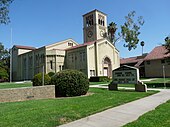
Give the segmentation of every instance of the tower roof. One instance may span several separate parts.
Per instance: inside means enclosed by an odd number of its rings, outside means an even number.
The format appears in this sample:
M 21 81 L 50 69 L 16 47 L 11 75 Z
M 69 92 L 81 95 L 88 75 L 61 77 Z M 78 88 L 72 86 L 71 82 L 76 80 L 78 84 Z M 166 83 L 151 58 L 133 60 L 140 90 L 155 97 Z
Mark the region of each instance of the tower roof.
M 19 49 L 24 49 L 31 50 L 35 50 L 36 48 L 35 47 L 25 46 L 17 45 L 12 46 L 15 47 Z
M 93 10 L 83 15 L 83 17 L 91 13 L 96 12 L 102 13 L 104 15 L 108 15 L 104 13 L 103 12 L 96 9 L 94 10 Z

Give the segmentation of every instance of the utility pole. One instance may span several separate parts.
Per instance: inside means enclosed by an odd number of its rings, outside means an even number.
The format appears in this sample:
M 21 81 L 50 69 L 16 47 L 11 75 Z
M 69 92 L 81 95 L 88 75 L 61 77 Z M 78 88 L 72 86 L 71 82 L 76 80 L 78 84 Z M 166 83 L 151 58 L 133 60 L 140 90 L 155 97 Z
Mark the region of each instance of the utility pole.
M 42 86 L 44 86 L 44 64 L 43 66 L 42 70 L 43 68 L 42 77 Z
M 164 88 L 166 88 L 165 77 L 165 65 L 163 65 L 163 72 L 164 84 Z

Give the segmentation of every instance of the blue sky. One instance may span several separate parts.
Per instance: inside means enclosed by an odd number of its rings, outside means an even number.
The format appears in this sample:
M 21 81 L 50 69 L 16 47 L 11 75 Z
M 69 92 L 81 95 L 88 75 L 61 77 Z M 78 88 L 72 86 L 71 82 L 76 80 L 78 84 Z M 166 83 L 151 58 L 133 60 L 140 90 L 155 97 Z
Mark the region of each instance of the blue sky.
M 24 45 L 28 46 L 39 47 L 70 38 L 72 38 L 79 43 L 83 43 L 83 32 L 82 15 L 92 10 L 97 9 L 107 14 L 108 16 L 108 23 L 113 21 L 117 23 L 118 27 L 123 24 L 125 20 L 124 16 L 125 16 L 131 11 L 136 11 L 136 16 L 143 16 L 145 21 L 145 25 L 141 28 L 140 41 L 145 41 L 144 52 L 150 52 L 154 47 L 159 45 L 164 42 L 164 38 L 170 34 L 170 0 L 106 0 L 44 0 L 14 0 L 10 7 L 10 13 L 11 23 L 8 25 L 0 25 L 0 41 L 4 44 L 6 48 L 10 48 L 10 30 L 12 26 L 13 32 L 13 45 Z M 122 46 L 124 42 L 120 42 L 115 45 L 120 52 L 120 57 L 129 57 L 139 55 L 141 55 L 142 51 L 140 44 L 135 50 L 130 51 L 126 48 Z

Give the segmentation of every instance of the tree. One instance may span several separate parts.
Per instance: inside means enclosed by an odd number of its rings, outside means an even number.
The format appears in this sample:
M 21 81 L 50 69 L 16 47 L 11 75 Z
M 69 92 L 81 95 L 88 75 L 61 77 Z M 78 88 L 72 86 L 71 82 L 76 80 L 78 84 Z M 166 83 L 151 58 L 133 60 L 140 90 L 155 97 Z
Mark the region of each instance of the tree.
M 116 37 L 115 39 L 115 33 L 117 29 L 117 24 L 113 22 L 111 22 L 108 27 L 108 32 L 109 30 L 108 35 L 109 35 L 109 39 L 115 46 L 116 39 L 115 41 Z
M 10 19 L 8 15 L 9 13 L 9 5 L 14 1 L 12 0 L 0 0 L 0 24 L 8 24 L 10 21 Z
M 10 67 L 9 68 L 10 64 L 10 55 L 8 50 L 4 48 L 3 44 L 1 42 L 0 45 L 0 80 L 8 80 L 9 78 L 9 69 Z
M 127 16 L 125 16 L 126 21 L 125 22 L 121 27 L 121 31 L 119 32 L 118 33 L 116 38 L 116 34 L 117 30 L 116 23 L 112 22 L 109 24 L 108 29 L 108 37 L 113 44 L 114 46 L 115 44 L 115 43 L 120 41 L 123 40 L 125 41 L 124 46 L 125 47 L 127 47 L 129 51 L 136 48 L 139 41 L 139 38 L 138 37 L 140 33 L 139 31 L 141 26 L 143 26 L 144 22 L 143 18 L 144 17 L 140 16 L 136 19 L 138 21 L 135 21 L 135 16 L 136 12 L 134 11 L 130 12 Z
M 0 43 L 0 81 L 5 81 L 9 79 L 9 75 L 10 57 L 9 53 L 7 49 L 4 49 L 4 47 L 2 43 Z M 0 0 L 0 24 L 8 24 L 10 21 L 9 14 L 8 16 L 9 12 L 9 5 L 14 1 L 12 0 Z
M 169 52 L 170 52 L 170 36 L 167 36 L 165 39 L 165 44 L 164 45 Z

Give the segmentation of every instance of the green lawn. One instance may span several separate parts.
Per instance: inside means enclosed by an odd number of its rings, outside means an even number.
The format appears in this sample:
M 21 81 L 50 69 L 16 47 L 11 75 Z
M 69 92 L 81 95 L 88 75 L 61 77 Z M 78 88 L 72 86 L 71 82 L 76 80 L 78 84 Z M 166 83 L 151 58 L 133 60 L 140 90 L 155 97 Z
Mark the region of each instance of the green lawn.
M 162 78 L 155 78 L 154 80 L 148 81 L 144 81 L 144 82 L 147 86 L 149 88 L 164 88 L 164 79 Z M 104 86 L 109 84 L 109 82 L 90 82 L 90 85 L 104 85 Z M 118 87 L 129 87 L 133 88 L 136 86 L 133 84 L 118 84 Z M 166 78 L 165 81 L 167 89 L 168 88 L 170 88 L 170 78 Z M 144 79 L 148 79 L 150 78 L 146 78 Z
M 32 83 L 27 82 L 25 83 L 0 83 L 0 89 L 10 88 L 14 88 L 25 87 L 31 87 L 32 85 Z
M 139 119 L 135 121 L 124 126 L 125 127 L 169 127 L 170 125 L 170 100 L 168 102 L 157 107 L 156 110 L 151 111 L 147 113 L 140 117 L 139 118 Z
M 149 88 L 164 88 L 166 85 L 166 88 L 170 88 L 170 78 L 166 78 L 165 81 L 165 86 L 164 83 L 164 79 L 162 78 L 157 78 L 151 81 L 144 81 L 144 82 L 147 86 Z
M 105 84 L 109 84 L 111 82 L 91 82 L 88 84 L 93 85 L 100 85 Z
M 90 88 L 89 92 L 94 94 L 88 96 L 80 97 L 68 98 L 52 99 L 38 100 L 34 100 L 22 102 L 0 103 L 0 126 L 5 127 L 15 126 L 16 127 L 52 127 L 72 121 L 99 112 L 107 109 L 113 107 L 132 101 L 152 94 L 156 92 L 150 91 L 146 93 L 144 92 L 124 91 L 126 90 L 114 91 L 109 91 L 105 89 Z
M 164 78 L 155 78 L 154 80 L 150 81 L 144 81 L 144 83 L 164 83 Z M 166 83 L 170 82 L 170 78 L 165 78 L 165 83 Z

